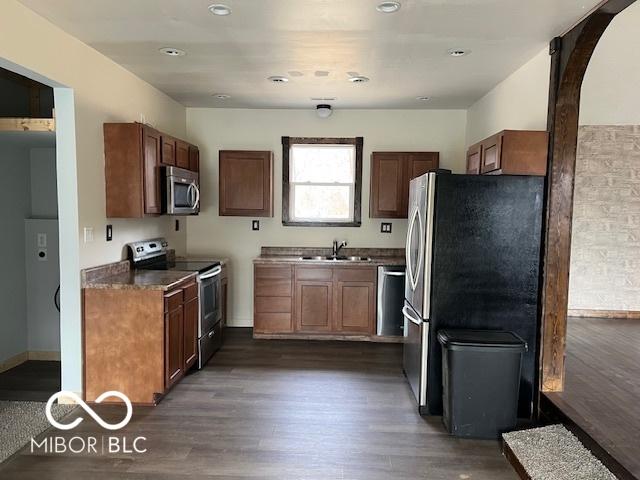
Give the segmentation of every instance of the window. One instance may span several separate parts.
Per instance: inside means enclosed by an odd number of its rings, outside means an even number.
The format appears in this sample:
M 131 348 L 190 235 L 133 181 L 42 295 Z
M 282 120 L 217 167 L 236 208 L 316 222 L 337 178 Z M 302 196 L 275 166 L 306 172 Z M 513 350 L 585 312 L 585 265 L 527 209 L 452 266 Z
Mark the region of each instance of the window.
M 362 137 L 352 138 L 303 138 L 283 137 L 283 224 L 289 226 L 361 226 L 361 207 L 362 148 L 363 144 Z

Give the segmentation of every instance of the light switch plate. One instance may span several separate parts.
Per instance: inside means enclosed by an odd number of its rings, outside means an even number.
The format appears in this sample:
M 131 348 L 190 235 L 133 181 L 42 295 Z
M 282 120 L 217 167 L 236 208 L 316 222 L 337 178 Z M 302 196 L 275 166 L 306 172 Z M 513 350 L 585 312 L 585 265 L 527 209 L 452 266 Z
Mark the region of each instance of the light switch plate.
M 392 233 L 392 223 L 382 222 L 381 225 L 381 233 Z
M 84 242 L 87 243 L 93 242 L 94 238 L 93 233 L 93 227 L 84 227 Z
M 107 242 L 112 241 L 113 237 L 113 229 L 112 225 L 107 225 L 106 228 L 106 240 Z
M 260 224 L 259 220 L 252 220 L 252 230 L 255 231 L 259 231 L 260 229 Z

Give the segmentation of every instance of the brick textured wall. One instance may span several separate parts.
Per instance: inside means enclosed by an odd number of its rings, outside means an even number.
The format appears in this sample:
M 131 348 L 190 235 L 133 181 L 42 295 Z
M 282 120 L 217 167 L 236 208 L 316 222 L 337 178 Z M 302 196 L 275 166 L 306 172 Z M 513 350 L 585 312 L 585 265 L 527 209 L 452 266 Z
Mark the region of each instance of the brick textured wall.
M 640 125 L 612 126 L 580 126 L 576 169 L 569 299 L 569 309 L 640 311 Z

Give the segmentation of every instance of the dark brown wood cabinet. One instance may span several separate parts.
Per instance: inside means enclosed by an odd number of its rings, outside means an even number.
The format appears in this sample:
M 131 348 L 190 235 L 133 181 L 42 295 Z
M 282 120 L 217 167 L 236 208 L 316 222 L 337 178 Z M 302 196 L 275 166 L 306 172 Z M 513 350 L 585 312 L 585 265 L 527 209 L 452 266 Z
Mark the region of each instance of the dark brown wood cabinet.
M 197 358 L 198 290 L 196 283 L 191 280 L 170 291 L 135 289 L 120 289 L 84 288 L 83 293 L 83 331 L 85 400 L 93 401 L 101 394 L 117 385 L 119 390 L 126 394 L 133 403 L 153 405 L 194 365 Z
M 147 216 L 161 215 L 162 211 L 161 199 L 162 165 L 175 166 L 178 161 L 181 168 L 185 168 L 199 172 L 199 155 L 198 148 L 183 141 L 161 133 L 151 127 L 138 123 L 105 123 L 103 127 L 104 134 L 106 200 L 106 218 L 141 218 Z
M 439 152 L 373 152 L 371 158 L 370 218 L 408 218 L 408 204 L 409 184 L 410 180 L 439 167 Z
M 269 151 L 240 151 L 220 150 L 219 155 L 219 216 L 228 216 L 273 217 L 273 153 Z
M 254 266 L 254 333 L 258 335 L 280 334 L 339 335 L 372 335 L 375 331 L 375 304 L 376 266 L 285 265 L 263 265 L 259 264 Z
M 467 173 L 471 174 L 512 175 L 531 175 L 542 176 L 546 175 L 548 144 L 548 135 L 546 131 L 531 131 L 505 130 L 482 141 L 469 148 L 467 154 Z

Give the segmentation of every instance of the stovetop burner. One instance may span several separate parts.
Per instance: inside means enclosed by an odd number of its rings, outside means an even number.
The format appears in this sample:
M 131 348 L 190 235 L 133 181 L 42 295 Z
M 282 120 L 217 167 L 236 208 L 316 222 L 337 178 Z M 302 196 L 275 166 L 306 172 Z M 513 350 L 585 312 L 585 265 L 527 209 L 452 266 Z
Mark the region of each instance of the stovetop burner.
M 161 238 L 151 240 L 132 243 L 128 244 L 131 261 L 134 269 L 157 270 L 165 270 L 194 272 L 203 273 L 221 264 L 217 261 L 190 259 L 168 260 L 167 255 L 167 250 L 168 244 L 164 238 Z
M 202 273 L 216 266 L 220 265 L 220 262 L 216 261 L 181 260 L 171 261 L 164 259 L 139 266 L 137 264 L 134 268 L 149 270 L 162 270 L 185 271 Z

